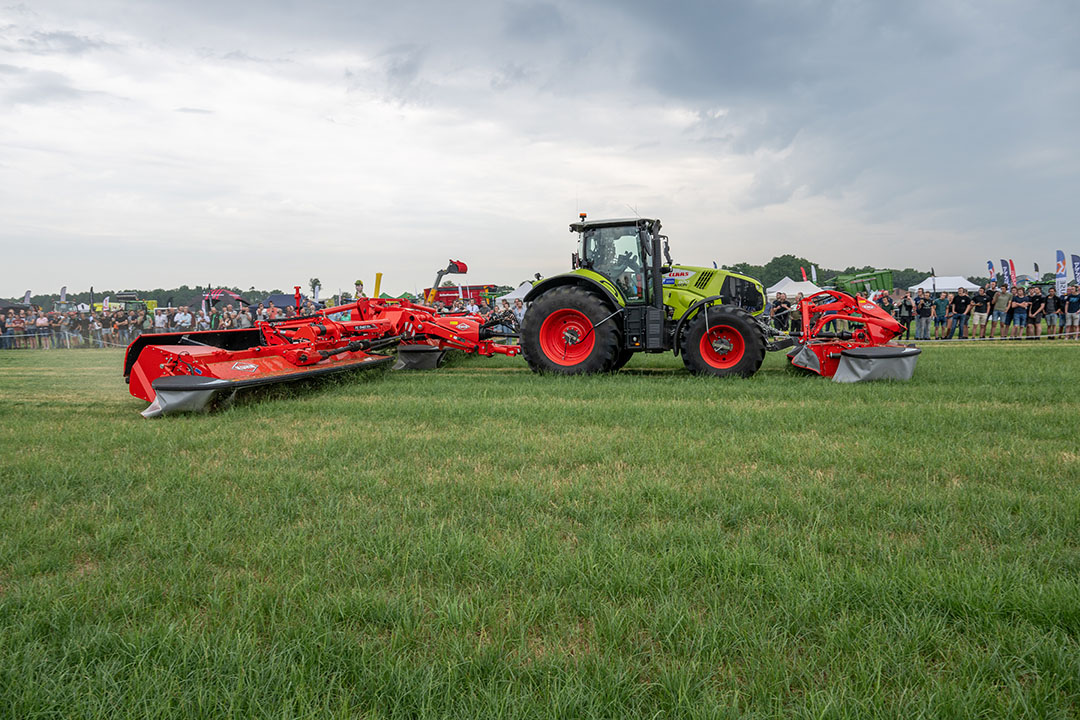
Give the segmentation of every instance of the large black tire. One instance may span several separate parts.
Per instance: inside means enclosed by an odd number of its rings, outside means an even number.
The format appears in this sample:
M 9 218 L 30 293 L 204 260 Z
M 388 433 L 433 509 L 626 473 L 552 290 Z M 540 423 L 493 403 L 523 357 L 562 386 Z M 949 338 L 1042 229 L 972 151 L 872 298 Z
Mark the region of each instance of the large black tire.
M 624 349 L 619 351 L 619 354 L 614 358 L 613 363 L 610 369 L 610 372 L 616 372 L 624 367 L 634 354 L 634 350 Z
M 690 372 L 700 375 L 750 377 L 758 371 L 764 359 L 766 342 L 761 328 L 751 315 L 741 308 L 721 305 L 709 307 L 707 314 L 704 307 L 698 314 L 683 333 L 680 348 L 685 366 Z M 706 329 L 706 314 L 708 325 Z
M 534 372 L 572 375 L 600 373 L 610 370 L 619 353 L 619 335 L 618 318 L 612 318 L 598 325 L 612 314 L 612 310 L 597 295 L 577 286 L 564 286 L 553 289 L 531 303 L 523 318 L 520 335 L 523 356 Z

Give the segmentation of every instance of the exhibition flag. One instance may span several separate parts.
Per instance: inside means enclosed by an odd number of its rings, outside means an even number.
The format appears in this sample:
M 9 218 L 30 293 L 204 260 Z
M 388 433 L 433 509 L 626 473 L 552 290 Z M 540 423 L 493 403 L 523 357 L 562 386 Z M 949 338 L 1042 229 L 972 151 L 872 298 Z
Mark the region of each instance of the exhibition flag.
M 1055 288 L 1059 297 L 1067 293 L 1067 281 L 1065 253 L 1061 250 L 1056 250 Z
M 31 295 L 31 291 L 27 290 L 24 295 L 23 301 L 23 304 L 29 305 L 30 303 Z
M 990 281 L 996 281 L 996 275 L 993 262 L 992 260 L 988 260 L 987 262 Z
M 1080 256 L 1073 254 L 1071 258 L 1073 269 L 1074 279 L 1077 284 L 1080 284 Z
M 800 266 L 800 268 L 802 276 L 803 281 L 807 281 L 807 274 L 805 268 L 805 267 Z
M 1017 282 L 1017 275 L 1014 262 L 1012 259 L 1009 259 L 1010 286 L 1016 286 Z
M 811 279 L 814 284 L 817 284 L 818 280 L 817 279 L 817 273 L 816 266 L 812 265 L 811 268 Z
M 61 303 L 66 302 L 66 286 L 61 287 L 60 296 L 60 301 Z
M 1002 278 L 1002 285 L 1007 288 L 1011 288 L 1013 283 L 1010 283 L 1010 279 L 1007 260 L 1003 259 L 1000 259 L 1001 270 Z

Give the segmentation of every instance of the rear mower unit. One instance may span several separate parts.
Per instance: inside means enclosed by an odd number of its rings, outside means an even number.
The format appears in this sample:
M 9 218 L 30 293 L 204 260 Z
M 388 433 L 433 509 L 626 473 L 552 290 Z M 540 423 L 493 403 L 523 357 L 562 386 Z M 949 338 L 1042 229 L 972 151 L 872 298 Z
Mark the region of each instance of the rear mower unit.
M 353 303 L 323 310 L 312 316 L 257 322 L 254 328 L 232 330 L 142 335 L 128 346 L 123 370 L 131 394 L 152 404 L 142 413 L 147 418 L 174 412 L 203 410 L 217 396 L 250 388 L 375 367 L 395 359 L 379 352 L 407 341 L 413 352 L 398 353 L 398 367 L 436 367 L 443 353 L 451 348 L 487 356 L 498 354 L 516 356 L 521 348 L 494 342 L 503 335 L 492 328 L 513 323 L 512 315 L 488 318 L 464 314 L 438 315 L 430 308 L 406 301 L 362 298 Z M 333 320 L 346 314 L 347 320 Z

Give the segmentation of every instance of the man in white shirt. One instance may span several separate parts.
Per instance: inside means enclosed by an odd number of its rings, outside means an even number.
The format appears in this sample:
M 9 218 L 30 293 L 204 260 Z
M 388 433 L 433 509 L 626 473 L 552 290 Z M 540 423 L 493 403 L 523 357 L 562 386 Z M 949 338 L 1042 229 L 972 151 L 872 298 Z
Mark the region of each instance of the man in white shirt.
M 192 322 L 192 317 L 186 306 L 181 306 L 178 311 L 174 316 L 173 321 L 177 331 L 180 332 L 187 332 L 191 330 Z
M 154 331 L 157 333 L 163 333 L 166 331 L 167 323 L 167 317 L 163 309 L 156 309 L 154 319 Z

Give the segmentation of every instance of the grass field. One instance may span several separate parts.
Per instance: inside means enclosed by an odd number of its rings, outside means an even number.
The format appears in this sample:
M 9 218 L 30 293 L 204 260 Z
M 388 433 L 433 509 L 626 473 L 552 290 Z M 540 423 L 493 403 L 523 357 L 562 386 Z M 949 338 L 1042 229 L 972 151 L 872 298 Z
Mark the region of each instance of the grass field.
M 382 373 L 262 396 L 210 415 L 144 420 L 122 381 L 120 351 L 0 352 L 0 717 L 200 717 L 529 718 L 618 717 L 1078 717 L 1080 707 L 1080 344 L 938 345 L 924 352 L 913 382 L 844 386 L 793 373 L 776 354 L 751 381 L 691 378 L 670 356 L 636 359 L 617 377 L 555 378 L 533 376 L 519 360 L 464 361 L 434 373 Z

